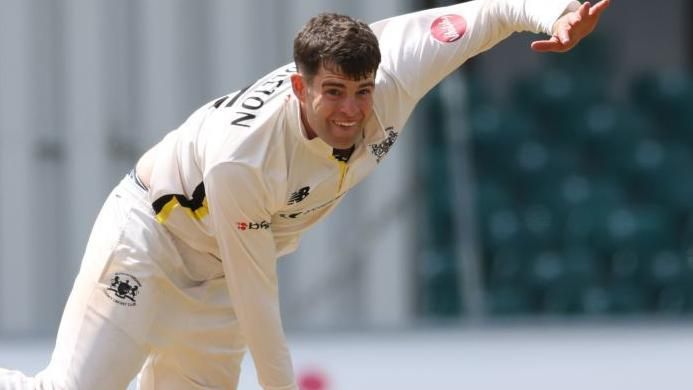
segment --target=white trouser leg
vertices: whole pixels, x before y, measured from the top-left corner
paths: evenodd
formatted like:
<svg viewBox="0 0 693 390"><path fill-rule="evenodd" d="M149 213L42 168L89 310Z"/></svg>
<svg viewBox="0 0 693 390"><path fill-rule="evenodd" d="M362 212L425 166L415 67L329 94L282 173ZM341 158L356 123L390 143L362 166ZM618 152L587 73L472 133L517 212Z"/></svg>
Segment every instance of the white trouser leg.
<svg viewBox="0 0 693 390"><path fill-rule="evenodd" d="M65 343L58 343L48 367L32 378L17 371L0 370L0 390L79 390L83 389L124 390L140 369L148 353L146 349L136 343L120 329L114 326L93 310L87 310L81 318L63 318L60 335L67 337L76 336L76 344L70 346ZM63 325L78 323L82 324L70 329Z"/></svg>
<svg viewBox="0 0 693 390"><path fill-rule="evenodd" d="M229 300L224 279L218 279L205 282L195 287L183 288L171 285L163 287L166 297L171 299L169 305L175 305L176 309L163 313L157 323L161 324L158 336L153 338L153 349L141 373L139 384L141 390L175 390L218 389L231 390L236 389L240 372L240 367L246 347L240 332L238 320L230 306L221 302Z"/></svg>
<svg viewBox="0 0 693 390"><path fill-rule="evenodd" d="M143 364L149 351L145 343L135 339L107 315L107 309L98 307L108 285L108 270L112 261L117 257L116 251L120 244L122 233L129 219L131 206L125 200L128 195L121 185L112 192L99 214L88 243L79 273L69 297L63 313L54 350L48 367L32 378L15 371L0 373L0 390L111 390L124 390ZM135 311L129 310L136 317Z"/></svg>
<svg viewBox="0 0 693 390"><path fill-rule="evenodd" d="M64 311L54 351L49 366L34 378L28 378L18 373L0 374L0 390L123 390L142 367L140 386L144 390L236 389L245 346L223 277L214 274L208 278L191 275L187 267L190 263L217 262L175 240L166 229L155 220L145 194L129 179L125 179L108 198L94 226L78 276Z"/></svg>

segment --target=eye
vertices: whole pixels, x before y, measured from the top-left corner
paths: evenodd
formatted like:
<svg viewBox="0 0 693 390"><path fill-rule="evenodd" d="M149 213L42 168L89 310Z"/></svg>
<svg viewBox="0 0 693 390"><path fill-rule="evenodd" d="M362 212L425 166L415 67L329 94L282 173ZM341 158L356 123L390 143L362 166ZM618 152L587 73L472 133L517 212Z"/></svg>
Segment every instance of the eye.
<svg viewBox="0 0 693 390"><path fill-rule="evenodd" d="M358 91L357 94L361 96L369 96L372 92L372 90L370 89L362 89Z"/></svg>
<svg viewBox="0 0 693 390"><path fill-rule="evenodd" d="M325 90L325 94L329 95L330 96L337 97L341 96L342 92L341 90L337 89L331 89L333 88Z"/></svg>

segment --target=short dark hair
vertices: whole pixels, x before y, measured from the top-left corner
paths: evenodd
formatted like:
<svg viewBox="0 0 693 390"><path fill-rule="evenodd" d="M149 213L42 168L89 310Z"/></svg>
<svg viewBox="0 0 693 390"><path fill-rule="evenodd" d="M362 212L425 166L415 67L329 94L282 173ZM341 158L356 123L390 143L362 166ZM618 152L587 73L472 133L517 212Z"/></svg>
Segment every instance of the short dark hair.
<svg viewBox="0 0 693 390"><path fill-rule="evenodd" d="M317 74L321 65L328 69L339 72L354 80L363 79L375 73L381 61L381 57L377 37L366 23L354 19L348 16L334 13L322 13L310 19L294 39L294 59L299 71L309 80Z"/></svg>

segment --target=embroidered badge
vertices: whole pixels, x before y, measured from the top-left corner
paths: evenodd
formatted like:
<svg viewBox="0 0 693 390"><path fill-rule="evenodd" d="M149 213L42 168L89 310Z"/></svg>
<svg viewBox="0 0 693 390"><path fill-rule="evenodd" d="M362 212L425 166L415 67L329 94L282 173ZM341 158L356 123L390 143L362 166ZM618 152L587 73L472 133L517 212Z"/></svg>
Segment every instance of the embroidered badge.
<svg viewBox="0 0 693 390"><path fill-rule="evenodd" d="M110 286L105 289L105 294L114 302L124 306L136 306L136 296L140 293L142 285L136 277L125 273L114 273L110 282Z"/></svg>
<svg viewBox="0 0 693 390"><path fill-rule="evenodd" d="M370 144L371 153L375 156L378 163L387 155L390 150L392 146L396 141L398 137L398 133L394 130L393 126L386 129L387 134L387 138L382 142L378 144Z"/></svg>

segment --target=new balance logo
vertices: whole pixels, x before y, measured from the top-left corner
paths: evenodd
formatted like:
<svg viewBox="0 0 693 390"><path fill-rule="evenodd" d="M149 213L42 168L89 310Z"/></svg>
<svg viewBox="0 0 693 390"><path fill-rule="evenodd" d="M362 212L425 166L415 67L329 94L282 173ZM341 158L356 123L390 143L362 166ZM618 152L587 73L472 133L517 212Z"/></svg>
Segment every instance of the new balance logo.
<svg viewBox="0 0 693 390"><path fill-rule="evenodd" d="M290 198L289 199L288 205L293 205L298 203L302 201L308 196L310 191L310 187L306 186L291 194Z"/></svg>

